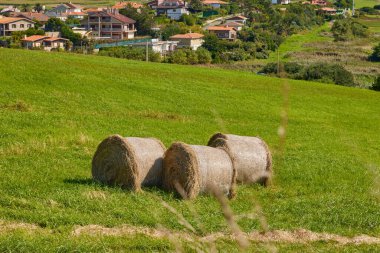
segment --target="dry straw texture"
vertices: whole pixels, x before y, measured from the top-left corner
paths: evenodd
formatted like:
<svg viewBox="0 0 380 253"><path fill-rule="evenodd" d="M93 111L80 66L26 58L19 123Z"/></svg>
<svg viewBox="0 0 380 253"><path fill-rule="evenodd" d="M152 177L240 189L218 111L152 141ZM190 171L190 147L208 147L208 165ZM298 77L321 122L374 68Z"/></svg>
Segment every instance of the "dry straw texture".
<svg viewBox="0 0 380 253"><path fill-rule="evenodd" d="M234 183L233 176L234 175L232 162L228 154L223 150L205 146L190 145L178 142L173 144L166 152L164 158L163 187L167 190L173 191L178 190L175 184L179 184L186 194L188 199L195 198L198 194L210 191L212 187L215 187L222 192L231 196L233 195L233 187Z"/></svg>
<svg viewBox="0 0 380 253"><path fill-rule="evenodd" d="M92 161L92 174L94 180L108 185L121 187L137 191L141 190L141 186L158 186L161 184L162 174L162 158L165 151L164 145L158 140L153 138L123 137L119 135L111 135L100 143L96 151Z"/></svg>
<svg viewBox="0 0 380 253"><path fill-rule="evenodd" d="M229 154L233 162L236 173L237 182L248 184L255 183L260 183L266 185L269 183L272 173L272 159L270 151L266 143L261 139L257 137L240 136L236 135L217 133L210 138L208 145L212 147L222 148Z"/></svg>

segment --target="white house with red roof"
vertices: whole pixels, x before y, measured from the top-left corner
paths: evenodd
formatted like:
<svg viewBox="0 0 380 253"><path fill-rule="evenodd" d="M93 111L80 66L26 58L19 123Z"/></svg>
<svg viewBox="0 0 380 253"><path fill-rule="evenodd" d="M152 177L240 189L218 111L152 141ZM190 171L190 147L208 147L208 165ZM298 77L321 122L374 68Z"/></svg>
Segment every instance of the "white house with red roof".
<svg viewBox="0 0 380 253"><path fill-rule="evenodd" d="M2 17L4 18L0 18L0 37L3 36L8 36L12 35L13 32L20 31L25 31L29 29L29 28L33 28L35 24L35 22L29 19L21 17Z"/></svg>
<svg viewBox="0 0 380 253"><path fill-rule="evenodd" d="M46 12L45 14L51 18L57 18L63 20L61 21L66 21L68 17L70 17L80 19L85 18L86 14L87 13L83 12L83 7L79 5L70 2L68 3L61 4Z"/></svg>
<svg viewBox="0 0 380 253"><path fill-rule="evenodd" d="M156 15L167 15L170 19L175 20L179 20L181 16L185 14L187 15L189 14L187 2L186 2L182 0L155 0L150 2L149 1L148 6L149 6L156 11Z"/></svg>
<svg viewBox="0 0 380 253"><path fill-rule="evenodd" d="M32 35L34 36L25 37L25 38L21 40L23 47L28 49L37 48L42 48L47 51L51 51L55 49L65 49L67 44L69 40L68 39L60 38L55 38L47 36L41 35Z"/></svg>
<svg viewBox="0 0 380 253"><path fill-rule="evenodd" d="M236 15L238 16L234 16L226 19L226 23L231 22L235 22L240 23L245 25L248 19L247 17L240 15Z"/></svg>
<svg viewBox="0 0 380 253"><path fill-rule="evenodd" d="M202 45L204 41L203 39L204 35L203 34L195 33L187 33L185 34L177 34L170 37L170 39L174 41L178 41L178 48L188 47L192 49L192 50L196 50Z"/></svg>
<svg viewBox="0 0 380 253"><path fill-rule="evenodd" d="M135 26L136 21L130 18L120 14L117 9L109 9L105 11L88 12L88 17L82 21L82 25L84 25L87 30L91 30L91 34L94 39L105 39L107 38L117 40L129 39L133 39L136 31Z"/></svg>
<svg viewBox="0 0 380 253"><path fill-rule="evenodd" d="M218 26L212 26L207 28L207 30L211 33L216 35L219 39L230 40L232 41L236 39L237 37L237 33L236 29L232 27Z"/></svg>
<svg viewBox="0 0 380 253"><path fill-rule="evenodd" d="M221 7L223 5L227 5L228 3L224 1L218 0L202 0L202 4L205 6L209 6L215 9L217 9Z"/></svg>

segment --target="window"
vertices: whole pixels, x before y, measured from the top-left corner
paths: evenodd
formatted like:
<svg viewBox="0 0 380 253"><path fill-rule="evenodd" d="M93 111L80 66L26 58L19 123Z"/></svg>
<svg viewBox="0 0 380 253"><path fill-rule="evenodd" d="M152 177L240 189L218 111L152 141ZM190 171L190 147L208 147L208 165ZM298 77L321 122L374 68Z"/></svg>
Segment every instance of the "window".
<svg viewBox="0 0 380 253"><path fill-rule="evenodd" d="M27 24L27 28L31 28L31 24Z"/></svg>
<svg viewBox="0 0 380 253"><path fill-rule="evenodd" d="M24 28L24 24L20 24L20 28Z"/></svg>
<svg viewBox="0 0 380 253"><path fill-rule="evenodd" d="M12 28L17 28L16 24L12 24Z"/></svg>

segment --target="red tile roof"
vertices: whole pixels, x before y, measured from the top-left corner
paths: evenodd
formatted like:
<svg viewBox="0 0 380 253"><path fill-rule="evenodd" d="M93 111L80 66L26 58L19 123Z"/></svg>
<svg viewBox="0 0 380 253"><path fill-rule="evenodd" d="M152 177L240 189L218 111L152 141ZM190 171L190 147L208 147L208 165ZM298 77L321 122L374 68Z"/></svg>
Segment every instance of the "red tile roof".
<svg viewBox="0 0 380 253"><path fill-rule="evenodd" d="M48 41L51 42L59 40L63 40L68 41L68 39L62 38L53 38L49 37L46 39L44 39L44 41Z"/></svg>
<svg viewBox="0 0 380 253"><path fill-rule="evenodd" d="M22 40L22 41L33 42L46 39L50 37L48 36L37 35L34 35L27 37L23 39Z"/></svg>
<svg viewBox="0 0 380 253"><path fill-rule="evenodd" d="M34 23L34 22L26 18L12 17L7 17L3 18L0 18L0 24L6 24L16 22L21 20L25 20L29 22Z"/></svg>
<svg viewBox="0 0 380 253"><path fill-rule="evenodd" d="M34 12L22 12L18 13L15 13L15 17L23 17L32 20L36 20L40 22L47 22L49 18L48 16L42 13Z"/></svg>
<svg viewBox="0 0 380 253"><path fill-rule="evenodd" d="M234 21L230 21L232 22L228 22L223 25L225 27L232 27L241 26L239 27L245 26L241 23L236 22Z"/></svg>
<svg viewBox="0 0 380 253"><path fill-rule="evenodd" d="M227 20L240 19L244 20L249 19L247 17L240 15L236 15L238 16L234 16L232 17L227 19Z"/></svg>
<svg viewBox="0 0 380 253"><path fill-rule="evenodd" d="M132 24L137 22L136 21L130 18L120 14L116 14L108 13L106 14L124 23Z"/></svg>
<svg viewBox="0 0 380 253"><path fill-rule="evenodd" d="M212 4L219 4L223 5L224 4L228 4L228 3L223 1L217 0L203 0L202 3L207 5Z"/></svg>
<svg viewBox="0 0 380 253"><path fill-rule="evenodd" d="M170 37L170 39L198 39L204 37L204 35L199 33L188 33L186 34L177 34L175 35Z"/></svg>
<svg viewBox="0 0 380 253"><path fill-rule="evenodd" d="M207 30L214 31L231 31L236 29L232 27L214 26L210 26L212 27L208 27Z"/></svg>

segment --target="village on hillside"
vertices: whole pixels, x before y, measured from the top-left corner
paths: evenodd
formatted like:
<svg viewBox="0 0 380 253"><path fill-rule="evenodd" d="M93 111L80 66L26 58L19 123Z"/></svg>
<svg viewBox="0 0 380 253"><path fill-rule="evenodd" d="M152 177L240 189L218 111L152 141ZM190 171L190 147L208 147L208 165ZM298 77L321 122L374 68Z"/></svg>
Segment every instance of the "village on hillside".
<svg viewBox="0 0 380 253"><path fill-rule="evenodd" d="M353 2L340 0L333 2L322 0L313 0L293 3L289 0L226 1L218 0L155 0L145 3L125 1L116 3L112 6L95 7L83 6L70 2L59 4L49 8L40 4L33 5L25 4L0 7L0 47L17 48L51 51L67 51L77 53L94 54L129 59L180 64L221 64L235 62L243 62L272 58L273 52L278 51L281 44L292 35L304 33L320 27L329 27L330 37L337 41L349 41L355 38L364 38L371 37L367 26L357 21L358 17L369 15L380 15L379 7L355 9ZM264 67L262 63L256 73L280 75L281 71L289 78L309 80L299 73L290 73L285 69L294 68L299 69L305 66L282 66L278 63ZM358 77L361 86L369 87L380 70L375 67L374 71L367 73L369 77ZM345 85L354 81L355 76L351 77L338 66L325 67L348 76L348 82L343 82L332 76L331 82ZM371 61L378 61L379 48L367 57ZM247 64L243 64L235 68L246 68ZM371 41L364 46L373 47ZM340 65L341 59L336 60ZM350 71L355 75L356 71Z"/></svg>

